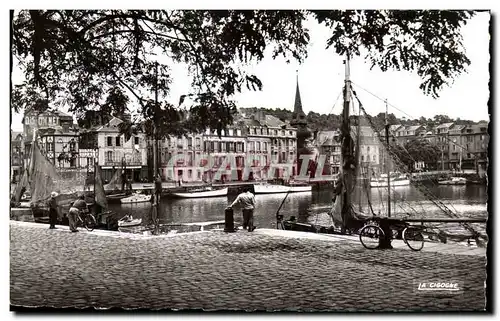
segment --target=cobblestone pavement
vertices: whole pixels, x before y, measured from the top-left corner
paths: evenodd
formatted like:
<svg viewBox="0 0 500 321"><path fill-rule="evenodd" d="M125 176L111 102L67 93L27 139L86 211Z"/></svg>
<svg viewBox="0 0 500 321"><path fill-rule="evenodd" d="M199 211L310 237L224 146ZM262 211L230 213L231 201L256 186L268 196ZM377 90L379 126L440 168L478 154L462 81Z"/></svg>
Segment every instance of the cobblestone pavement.
<svg viewBox="0 0 500 321"><path fill-rule="evenodd" d="M296 239L243 232L228 234L221 232L208 232L164 238L134 239L99 236L92 233L71 233L61 230L23 226L10 223L10 299L12 305L60 307L97 307L150 308L224 310L243 310L360 311L369 310L384 311L399 310L482 311L485 305L484 284L486 276L484 257L406 251L402 250L372 251L364 249L361 245L343 241L331 242L309 239ZM463 282L463 293L449 295L417 292L414 282L456 280Z"/></svg>

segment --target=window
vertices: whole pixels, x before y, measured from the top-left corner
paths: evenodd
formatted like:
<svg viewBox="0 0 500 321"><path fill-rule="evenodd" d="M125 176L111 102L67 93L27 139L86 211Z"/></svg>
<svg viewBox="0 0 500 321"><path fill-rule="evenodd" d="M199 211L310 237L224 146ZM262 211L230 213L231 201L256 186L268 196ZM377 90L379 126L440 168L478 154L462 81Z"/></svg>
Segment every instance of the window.
<svg viewBox="0 0 500 321"><path fill-rule="evenodd" d="M376 159L376 156L374 155L373 154L372 159L375 163Z"/></svg>
<svg viewBox="0 0 500 321"><path fill-rule="evenodd" d="M134 143L135 145L139 145L139 137L134 137Z"/></svg>
<svg viewBox="0 0 500 321"><path fill-rule="evenodd" d="M484 135L480 135L480 139L481 141L484 140Z"/></svg>
<svg viewBox="0 0 500 321"><path fill-rule="evenodd" d="M111 162L113 159L113 152L111 151L107 151L106 154L106 160L107 162Z"/></svg>
<svg viewBox="0 0 500 321"><path fill-rule="evenodd" d="M364 155L361 155L361 161L364 161Z"/></svg>
<svg viewBox="0 0 500 321"><path fill-rule="evenodd" d="M76 150L76 142L72 139L69 143L69 150L73 152L74 151Z"/></svg>
<svg viewBox="0 0 500 321"><path fill-rule="evenodd" d="M192 170L188 170L188 179L191 179L192 177Z"/></svg>
<svg viewBox="0 0 500 321"><path fill-rule="evenodd" d="M53 144L51 143L47 143L47 151L53 151Z"/></svg>
<svg viewBox="0 0 500 321"><path fill-rule="evenodd" d="M263 135L263 130L264 129L260 128L260 135Z"/></svg>
<svg viewBox="0 0 500 321"><path fill-rule="evenodd" d="M292 136L293 136L293 132L291 131L289 131L289 135Z"/></svg>
<svg viewBox="0 0 500 321"><path fill-rule="evenodd" d="M112 139L112 137L107 137L107 146L109 147L113 146Z"/></svg>
<svg viewBox="0 0 500 321"><path fill-rule="evenodd" d="M256 151L260 152L261 150L261 143L260 142L256 142Z"/></svg>
<svg viewBox="0 0 500 321"><path fill-rule="evenodd" d="M369 154L370 150L370 146L367 146L367 151Z"/></svg>
<svg viewBox="0 0 500 321"><path fill-rule="evenodd" d="M263 143L263 151L267 151L268 147L267 146L267 142L263 142L262 145Z"/></svg>
<svg viewBox="0 0 500 321"><path fill-rule="evenodd" d="M121 146L121 137L119 136L117 137L116 138L116 146Z"/></svg>

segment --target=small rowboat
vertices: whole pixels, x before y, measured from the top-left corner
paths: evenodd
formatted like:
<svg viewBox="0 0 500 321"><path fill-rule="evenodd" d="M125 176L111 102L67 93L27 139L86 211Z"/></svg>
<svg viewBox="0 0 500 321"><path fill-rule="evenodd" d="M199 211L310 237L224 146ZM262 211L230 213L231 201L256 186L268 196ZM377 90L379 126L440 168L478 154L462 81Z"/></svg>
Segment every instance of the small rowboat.
<svg viewBox="0 0 500 321"><path fill-rule="evenodd" d="M119 220L118 221L118 226L119 228L126 227L131 227L138 226L142 224L142 219L134 219L130 216L128 215L126 216L125 216Z"/></svg>

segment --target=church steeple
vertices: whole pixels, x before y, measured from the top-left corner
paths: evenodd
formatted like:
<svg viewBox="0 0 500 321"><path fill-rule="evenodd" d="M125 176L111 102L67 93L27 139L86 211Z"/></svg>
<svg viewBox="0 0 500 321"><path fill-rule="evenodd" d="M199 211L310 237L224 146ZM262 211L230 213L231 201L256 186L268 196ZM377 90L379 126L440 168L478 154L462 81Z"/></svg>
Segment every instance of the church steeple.
<svg viewBox="0 0 500 321"><path fill-rule="evenodd" d="M302 105L298 78L298 70L296 70L296 90L294 106L294 110L292 114L292 119L291 124L292 126L301 125L306 125L305 116L305 115L302 109Z"/></svg>

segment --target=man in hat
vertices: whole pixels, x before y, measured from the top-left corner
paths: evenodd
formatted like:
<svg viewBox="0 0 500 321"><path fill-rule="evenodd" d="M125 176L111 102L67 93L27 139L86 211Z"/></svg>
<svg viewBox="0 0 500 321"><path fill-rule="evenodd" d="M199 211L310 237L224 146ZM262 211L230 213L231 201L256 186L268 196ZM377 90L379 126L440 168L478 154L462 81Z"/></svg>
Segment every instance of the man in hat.
<svg viewBox="0 0 500 321"><path fill-rule="evenodd" d="M77 200L74 202L69 211L68 220L69 218L69 227L72 233L73 232L78 232L76 224L78 214L81 212L86 212L87 210L87 205L84 199L86 199L85 198L84 194L80 194Z"/></svg>
<svg viewBox="0 0 500 321"><path fill-rule="evenodd" d="M58 205L56 199L58 195L55 191L51 193L51 194L49 202L49 221L50 225L49 229L56 229L55 225L57 221L58 215Z"/></svg>

